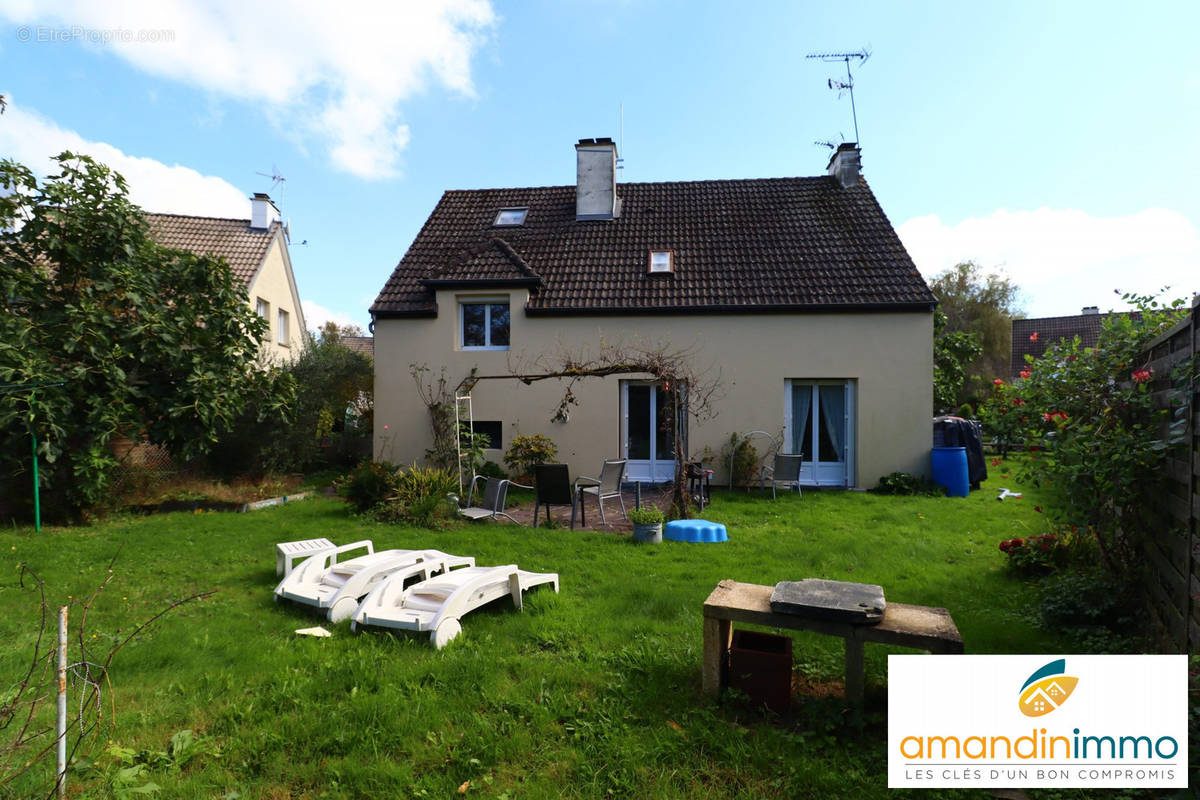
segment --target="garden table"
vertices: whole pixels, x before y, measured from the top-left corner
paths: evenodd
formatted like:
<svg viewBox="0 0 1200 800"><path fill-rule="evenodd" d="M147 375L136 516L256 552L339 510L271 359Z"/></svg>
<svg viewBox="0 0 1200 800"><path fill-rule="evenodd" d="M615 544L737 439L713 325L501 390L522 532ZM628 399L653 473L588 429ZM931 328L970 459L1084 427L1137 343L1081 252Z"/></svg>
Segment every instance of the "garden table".
<svg viewBox="0 0 1200 800"><path fill-rule="evenodd" d="M859 624L832 621L775 612L770 608L770 597L775 587L722 580L703 604L703 654L702 687L705 694L718 698L728 681L727 668L733 622L815 632L845 639L846 699L857 709L862 709L865 692L864 669L864 643L874 642L918 649L944 654L963 653L963 641L948 611L944 609L888 602L881 621L875 624Z"/></svg>

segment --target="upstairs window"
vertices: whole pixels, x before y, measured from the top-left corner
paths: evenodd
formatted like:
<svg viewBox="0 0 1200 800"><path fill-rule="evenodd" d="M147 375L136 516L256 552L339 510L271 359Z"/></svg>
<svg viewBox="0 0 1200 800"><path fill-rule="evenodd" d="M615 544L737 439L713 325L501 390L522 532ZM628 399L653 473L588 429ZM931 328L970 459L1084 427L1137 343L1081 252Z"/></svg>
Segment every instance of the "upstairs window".
<svg viewBox="0 0 1200 800"><path fill-rule="evenodd" d="M504 208L499 211L494 221L494 226L518 226L523 225L528 211L528 207L521 207L519 208Z"/></svg>
<svg viewBox="0 0 1200 800"><path fill-rule="evenodd" d="M256 309L258 315L269 323L269 316L270 306L268 302L261 298L257 298Z"/></svg>
<svg viewBox="0 0 1200 800"><path fill-rule="evenodd" d="M652 274L661 273L673 273L673 251L669 250L651 250L649 253L648 272Z"/></svg>
<svg viewBox="0 0 1200 800"><path fill-rule="evenodd" d="M289 346L289 314L286 310L278 309L277 314L277 341L279 345L285 346Z"/></svg>
<svg viewBox="0 0 1200 800"><path fill-rule="evenodd" d="M510 340L510 315L508 300L475 300L460 302L460 339L462 350L505 350L509 348Z"/></svg>

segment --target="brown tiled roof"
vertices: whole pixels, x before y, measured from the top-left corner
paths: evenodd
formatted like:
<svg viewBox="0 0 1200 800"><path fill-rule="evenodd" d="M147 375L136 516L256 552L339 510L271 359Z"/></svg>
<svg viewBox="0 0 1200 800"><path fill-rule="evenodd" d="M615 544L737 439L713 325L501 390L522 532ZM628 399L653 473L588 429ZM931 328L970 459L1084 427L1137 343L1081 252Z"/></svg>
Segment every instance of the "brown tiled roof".
<svg viewBox="0 0 1200 800"><path fill-rule="evenodd" d="M1012 333L1010 367L1010 375L1015 378L1026 365L1025 356L1041 357L1049 346L1063 340L1071 340L1076 336L1080 336L1081 346L1086 348L1095 347L1098 342L1103 320L1111 315L1106 313L1012 320ZM1030 338L1035 332L1038 338L1035 342Z"/></svg>
<svg viewBox="0 0 1200 800"><path fill-rule="evenodd" d="M370 336L343 336L339 338L341 343L345 348L354 352L362 353L373 359L374 355L374 337Z"/></svg>
<svg viewBox="0 0 1200 800"><path fill-rule="evenodd" d="M267 229L251 229L249 220L191 216L146 212L145 216L150 226L152 237L162 246L198 254L224 257L229 264L235 277L248 287L282 223L275 222Z"/></svg>
<svg viewBox="0 0 1200 800"><path fill-rule="evenodd" d="M865 182L846 190L832 177L617 184L623 206L619 219L599 221L575 221L575 186L446 191L370 309L378 317L436 315L434 287L450 285L526 285L532 287L527 313L687 313L790 310L931 310L936 301ZM669 249L674 252L674 274L646 274L649 250ZM507 207L529 207L523 226L493 227L497 211Z"/></svg>

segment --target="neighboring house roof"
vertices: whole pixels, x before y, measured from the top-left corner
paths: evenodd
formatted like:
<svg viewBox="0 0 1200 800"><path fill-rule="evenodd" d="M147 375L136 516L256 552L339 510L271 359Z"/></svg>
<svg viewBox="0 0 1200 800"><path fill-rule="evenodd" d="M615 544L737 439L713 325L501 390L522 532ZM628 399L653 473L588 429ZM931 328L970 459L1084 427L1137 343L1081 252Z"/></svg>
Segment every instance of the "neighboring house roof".
<svg viewBox="0 0 1200 800"><path fill-rule="evenodd" d="M250 228L250 219L234 219L191 216L146 212L144 215L150 226L152 236L157 243L168 248L187 251L197 254L224 257L230 266L235 277L248 287L257 273L275 236L282 226L278 220L265 229Z"/></svg>
<svg viewBox="0 0 1200 800"><path fill-rule="evenodd" d="M1103 321L1111 314L1092 314L1013 320L1010 356L1010 375L1015 378L1026 365L1025 355L1030 355L1034 358L1040 358L1050 346L1062 340L1070 341L1076 336L1080 336L1081 346L1086 348L1095 347L1098 342ZM1031 340L1031 336L1036 333L1036 340Z"/></svg>
<svg viewBox="0 0 1200 800"><path fill-rule="evenodd" d="M370 336L341 336L339 340L342 345L347 349L353 352L359 352L373 359L374 355L374 337Z"/></svg>
<svg viewBox="0 0 1200 800"><path fill-rule="evenodd" d="M529 287L528 314L597 314L873 310L932 310L936 302L864 179L846 190L833 176L819 177L617 184L621 214L614 220L576 220L576 186L446 191L370 309L376 317L427 317L436 315L435 289L445 287ZM650 250L673 250L674 273L647 274ZM523 226L493 226L499 209L528 207Z"/></svg>

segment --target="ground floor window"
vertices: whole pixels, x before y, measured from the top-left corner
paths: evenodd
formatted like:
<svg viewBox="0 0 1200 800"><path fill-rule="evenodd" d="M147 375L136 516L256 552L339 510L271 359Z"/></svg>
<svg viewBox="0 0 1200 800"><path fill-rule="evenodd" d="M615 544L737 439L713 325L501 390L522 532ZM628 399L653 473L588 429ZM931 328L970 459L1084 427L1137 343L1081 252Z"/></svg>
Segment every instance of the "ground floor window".
<svg viewBox="0 0 1200 800"><path fill-rule="evenodd" d="M853 486L855 446L855 382L850 380L814 380L790 379L785 381L784 422L784 451L803 456L801 482L810 485Z"/></svg>

